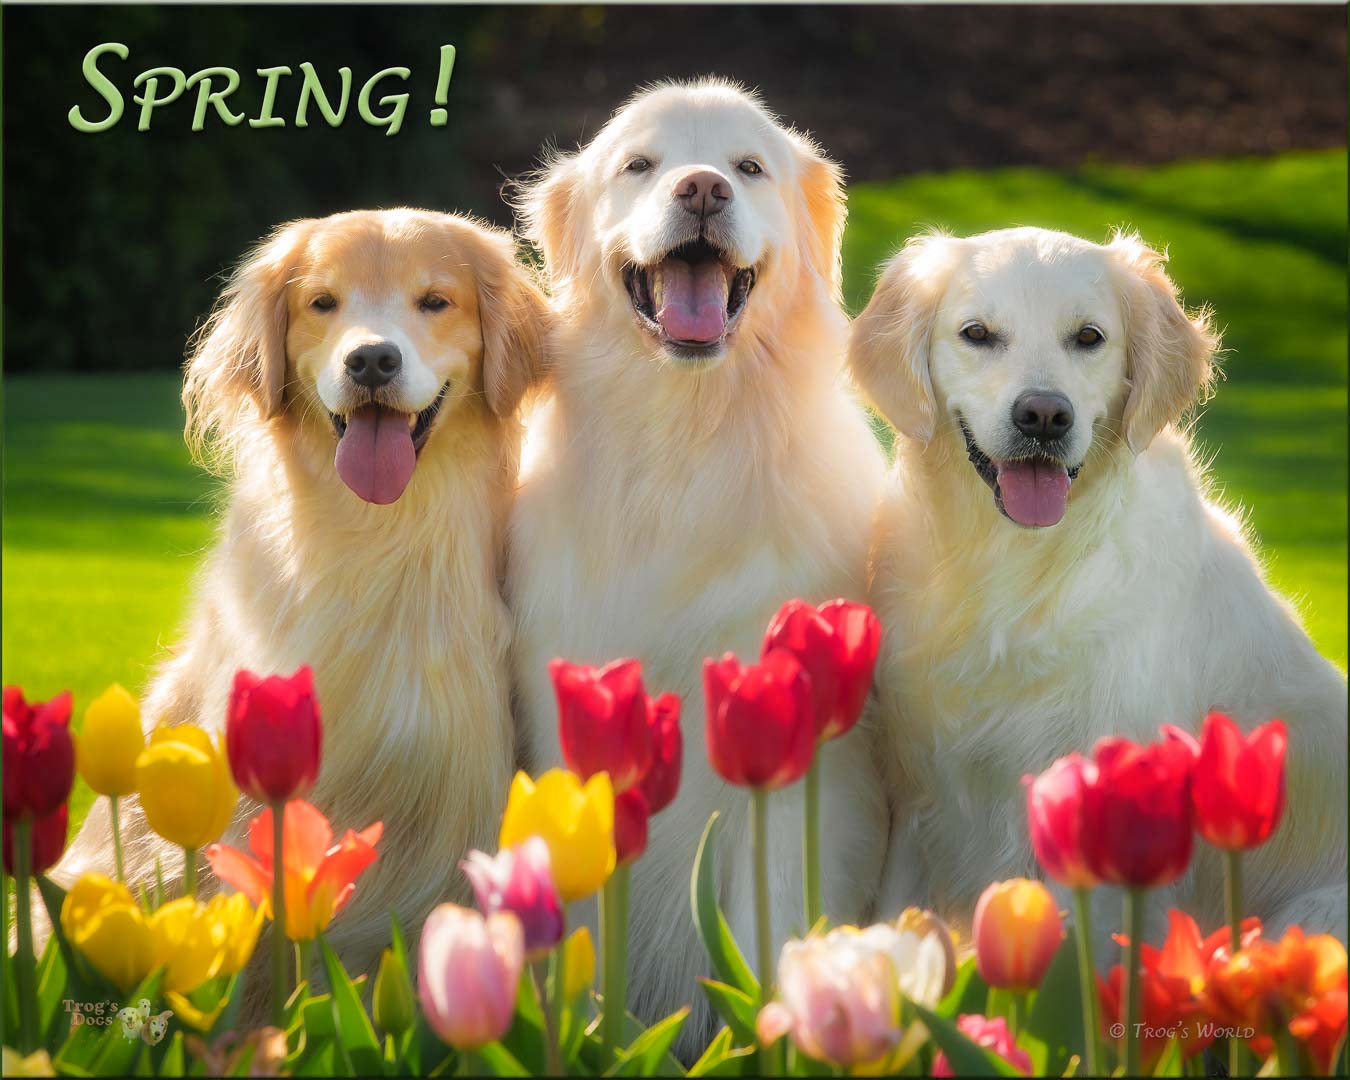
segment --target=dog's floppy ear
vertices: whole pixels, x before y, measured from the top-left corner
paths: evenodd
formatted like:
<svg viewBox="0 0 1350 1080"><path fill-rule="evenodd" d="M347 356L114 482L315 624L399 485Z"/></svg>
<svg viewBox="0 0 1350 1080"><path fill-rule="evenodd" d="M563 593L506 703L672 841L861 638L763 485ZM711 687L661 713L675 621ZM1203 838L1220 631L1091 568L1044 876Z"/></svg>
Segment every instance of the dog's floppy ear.
<svg viewBox="0 0 1350 1080"><path fill-rule="evenodd" d="M516 261L514 241L509 233L493 230L485 235L487 252L477 261L478 299L483 350L482 373L485 396L493 413L502 418L511 416L530 387L544 372L548 322L550 314L547 302L528 269Z"/></svg>
<svg viewBox="0 0 1350 1080"><path fill-rule="evenodd" d="M576 203L580 196L578 159L576 155L555 154L534 178L517 183L511 203L518 216L522 235L540 250L544 258L546 274L555 290L580 274L583 243L576 219Z"/></svg>
<svg viewBox="0 0 1350 1080"><path fill-rule="evenodd" d="M847 214L843 169L828 158L817 144L800 132L791 132L790 136L797 154L801 197L803 230L801 241L802 257L826 282L832 299L839 303L842 293L842 255L841 246Z"/></svg>
<svg viewBox="0 0 1350 1080"><path fill-rule="evenodd" d="M285 287L294 270L294 261L313 224L308 218L281 226L239 262L210 316L193 337L182 396L186 414L186 436L189 446L199 457L214 438L228 445L244 422L271 419L282 411L286 370L285 340L288 320Z"/></svg>
<svg viewBox="0 0 1350 1080"><path fill-rule="evenodd" d="M936 233L912 238L885 266L868 305L853 323L850 340L849 364L857 381L879 411L897 428L920 443L931 440L936 430L937 410L929 369L929 354L932 326L938 305L945 288L957 240Z"/></svg>
<svg viewBox="0 0 1350 1080"><path fill-rule="evenodd" d="M1165 272L1166 253L1153 250L1134 233L1117 233L1106 247L1124 272L1122 294L1127 326L1127 377L1131 387L1122 418L1127 441L1134 454L1143 451L1164 427L1180 417L1187 408L1209 389L1214 373L1214 357L1221 336L1212 326L1212 314L1205 309L1189 316L1182 305L1177 287Z"/></svg>

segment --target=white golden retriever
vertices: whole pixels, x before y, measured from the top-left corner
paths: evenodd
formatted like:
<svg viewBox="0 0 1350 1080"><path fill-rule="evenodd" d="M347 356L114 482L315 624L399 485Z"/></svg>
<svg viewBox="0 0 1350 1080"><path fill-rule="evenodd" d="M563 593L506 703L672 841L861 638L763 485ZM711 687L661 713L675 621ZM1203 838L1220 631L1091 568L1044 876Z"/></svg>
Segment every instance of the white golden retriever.
<svg viewBox="0 0 1350 1080"><path fill-rule="evenodd" d="M637 656L650 691L676 691L682 698L686 772L677 802L652 820L649 850L633 870L632 928L634 1006L648 1018L683 1004L707 964L688 911L689 877L699 835L714 809L727 813L720 895L735 935L748 949L753 939L745 792L725 785L710 768L703 745L702 660L729 650L756 660L767 621L784 599L860 598L865 590L867 531L885 467L862 410L841 382L847 324L840 306L839 246L845 215L840 173L807 138L780 125L757 100L726 84L659 85L634 97L579 154L556 158L520 199L528 236L542 248L555 295L554 398L531 424L512 529L508 592L516 627L513 660L526 753L536 771L560 762L556 703L545 665L555 655L592 663ZM824 758L824 889L828 910L838 919L858 918L874 896L884 851L885 811L880 777L866 731L830 743ZM773 937L802 930L799 789L772 796ZM695 1020L683 1045L696 1045L702 1025Z"/></svg>
<svg viewBox="0 0 1350 1080"><path fill-rule="evenodd" d="M384 820L378 861L359 883L353 903L333 922L329 936L353 970L367 970L387 939L390 908L412 933L440 898L468 895L455 863L472 846L493 847L514 758L507 667L509 618L498 590L507 516L519 459L518 403L536 367L547 308L527 273L516 264L511 236L453 215L390 209L293 222L279 229L242 262L196 344L184 385L188 440L199 449L214 447L232 471L228 505L217 542L201 570L187 635L154 679L142 707L147 724L193 722L214 730L222 727L232 675L240 666L270 674L312 664L325 725L324 761L312 799L340 832ZM128 880L152 880L157 856L176 876L182 856L149 833L137 806L129 823ZM88 869L111 870L107 813L94 813L59 869L64 881ZM232 841L259 807L242 804Z"/></svg>
<svg viewBox="0 0 1350 1080"><path fill-rule="evenodd" d="M1346 681L1316 650L1288 605L1270 592L1240 522L1206 497L1204 478L1184 434L1171 426L1209 385L1217 337L1206 314L1187 316L1159 255L1132 235L1118 235L1104 246L1039 229L1012 229L964 239L935 235L914 239L887 265L868 307L854 324L850 364L880 410L899 428L895 468L875 537L873 602L886 627L878 683L891 749L891 790L897 802L882 904L886 912L919 901L966 919L988 881L1034 871L1018 778L1110 733L1151 741L1165 722L1196 730L1208 709L1220 709L1248 725L1278 716L1289 726L1289 810L1274 840L1246 860L1248 908L1279 926L1291 921L1346 934ZM1220 866L1215 853L1198 844L1194 872L1176 887L1173 896L1209 930L1222 921ZM1116 908L1098 927L1118 925Z"/></svg>

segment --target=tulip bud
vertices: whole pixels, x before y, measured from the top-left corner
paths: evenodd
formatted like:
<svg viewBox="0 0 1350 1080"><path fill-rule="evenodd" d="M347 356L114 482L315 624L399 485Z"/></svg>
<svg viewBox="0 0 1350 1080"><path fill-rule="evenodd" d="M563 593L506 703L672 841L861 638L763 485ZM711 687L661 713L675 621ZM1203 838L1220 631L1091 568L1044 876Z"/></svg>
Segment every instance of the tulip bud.
<svg viewBox="0 0 1350 1080"><path fill-rule="evenodd" d="M639 786L647 801L649 813L654 815L665 809L675 799L681 778L683 739L680 723L681 701L677 695L668 692L655 700L653 707L653 759Z"/></svg>
<svg viewBox="0 0 1350 1080"><path fill-rule="evenodd" d="M1072 888L1093 888L1099 880L1088 867L1083 830L1083 804L1085 790L1097 782L1097 766L1074 753L1058 760L1036 778L1026 777L1029 832L1033 849L1045 872L1062 884Z"/></svg>
<svg viewBox="0 0 1350 1080"><path fill-rule="evenodd" d="M1194 759L1190 789L1195 829L1206 841L1219 848L1232 851L1251 849L1267 841L1278 826L1285 806L1285 766L1286 732L1283 722L1274 719L1245 737L1228 716L1215 712L1206 717L1199 743L1190 735L1170 726L1163 729L1168 739L1188 748Z"/></svg>
<svg viewBox="0 0 1350 1080"><path fill-rule="evenodd" d="M65 802L73 786L75 750L69 728L72 700L68 690L44 703L27 703L19 686L6 686L3 690L3 816L7 819L42 818L52 814Z"/></svg>
<svg viewBox="0 0 1350 1080"><path fill-rule="evenodd" d="M289 677L273 675L262 679L247 670L240 670L235 677L228 707L226 737L231 770L240 789L261 803L274 804L306 797L316 780L320 769L322 734L319 706L314 693L312 669L304 665Z"/></svg>
<svg viewBox="0 0 1350 1080"><path fill-rule="evenodd" d="M614 796L608 773L598 773L583 784L574 773L554 768L534 782L525 772L518 772L512 783L498 841L503 849L517 845L534 836L542 838L549 848L551 873L559 895L565 904L594 894L607 880L616 865L614 837Z"/></svg>
<svg viewBox="0 0 1350 1080"><path fill-rule="evenodd" d="M423 927L419 956L418 993L428 1024L444 1042L459 1050L474 1050L505 1035L512 1022L524 959L524 936L519 919L507 911L485 918L475 911L445 903L432 912Z"/></svg>
<svg viewBox="0 0 1350 1080"><path fill-rule="evenodd" d="M1049 890L1039 882L1025 878L992 883L980 897L975 912L972 931L978 972L988 985L1022 991L1033 989L1040 984L1064 936L1064 931L1059 911Z"/></svg>
<svg viewBox="0 0 1350 1080"><path fill-rule="evenodd" d="M1093 753L1097 773L1096 782L1084 787L1082 830L1084 850L1089 870L1104 882L1131 887L1156 887L1172 882L1186 870L1193 845L1190 787L1193 753L1176 739L1140 746L1119 737L1100 739Z"/></svg>
<svg viewBox="0 0 1350 1080"><path fill-rule="evenodd" d="M136 761L145 744L139 707L135 699L119 684L113 684L89 705L84 714L84 724L76 740L77 769L87 784L99 794L115 798L132 794L136 791L135 772Z"/></svg>
<svg viewBox="0 0 1350 1080"><path fill-rule="evenodd" d="M520 919L523 929L527 959L534 960L549 952L563 937L564 917L559 897L552 878L550 851L546 842L538 836L531 836L515 847L505 848L495 857L473 850L460 865L473 887L479 909L486 915L509 910Z"/></svg>
<svg viewBox="0 0 1350 1080"><path fill-rule="evenodd" d="M614 832L617 865L623 865L634 861L642 855L647 845L649 813L645 797L640 789L632 789L616 797Z"/></svg>
<svg viewBox="0 0 1350 1080"><path fill-rule="evenodd" d="M595 975L596 956L593 942L589 929L582 925L567 938L564 948L565 983L564 988L566 999L572 1001L592 985Z"/></svg>
<svg viewBox="0 0 1350 1080"><path fill-rule="evenodd" d="M809 678L797 660L785 650L772 650L758 665L742 665L730 652L719 661L705 660L706 740L709 759L718 773L730 783L766 790L782 787L802 778L811 762L816 746L816 726Z"/></svg>
<svg viewBox="0 0 1350 1080"><path fill-rule="evenodd" d="M54 813L31 821L31 860L29 870L30 874L40 874L56 864L64 853L68 826L68 813L66 804L62 804ZM13 850L13 830L16 823L6 817L3 822L3 864L5 873L15 877L16 872Z"/></svg>
<svg viewBox="0 0 1350 1080"><path fill-rule="evenodd" d="M835 739L852 728L861 715L871 683L881 635L880 622L868 606L837 599L817 609L797 598L786 602L769 625L762 648L765 654L777 648L791 652L807 673L810 679L818 737L823 740Z"/></svg>
<svg viewBox="0 0 1350 1080"><path fill-rule="evenodd" d="M382 954L374 985L373 1015L376 1023L387 1033L399 1035L411 1028L416 1020L415 1001L410 977L406 966L393 950L386 948Z"/></svg>
<svg viewBox="0 0 1350 1080"><path fill-rule="evenodd" d="M229 824L238 801L238 793L221 749L204 730L194 725L158 726L137 761L136 782L147 821L154 831L170 842L188 849L198 849L219 838Z"/></svg>

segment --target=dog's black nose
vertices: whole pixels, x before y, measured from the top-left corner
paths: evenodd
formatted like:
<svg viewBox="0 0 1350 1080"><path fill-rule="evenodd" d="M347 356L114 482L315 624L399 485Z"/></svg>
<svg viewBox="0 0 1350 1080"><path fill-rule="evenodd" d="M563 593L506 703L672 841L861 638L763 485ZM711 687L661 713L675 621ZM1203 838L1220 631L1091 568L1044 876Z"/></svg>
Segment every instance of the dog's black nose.
<svg viewBox="0 0 1350 1080"><path fill-rule="evenodd" d="M1013 404L1012 419L1016 427L1027 436L1041 442L1049 442L1064 437L1074 425L1074 411L1070 401L1064 394L1041 391L1032 391L1020 395Z"/></svg>
<svg viewBox="0 0 1350 1080"><path fill-rule="evenodd" d="M386 341L363 345L353 350L345 359L345 367L352 380L362 386L375 389L388 383L397 376L401 368L401 352L395 344Z"/></svg>
<svg viewBox="0 0 1350 1080"><path fill-rule="evenodd" d="M732 189L729 181L715 170L700 170L687 174L675 182L672 195L689 211L703 218L720 212L732 199Z"/></svg>

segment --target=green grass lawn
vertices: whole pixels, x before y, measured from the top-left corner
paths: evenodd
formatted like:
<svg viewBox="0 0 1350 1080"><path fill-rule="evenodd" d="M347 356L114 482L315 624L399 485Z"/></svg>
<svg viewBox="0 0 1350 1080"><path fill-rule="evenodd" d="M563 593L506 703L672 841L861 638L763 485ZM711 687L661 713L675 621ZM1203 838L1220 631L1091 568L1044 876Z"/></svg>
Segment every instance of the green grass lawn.
<svg viewBox="0 0 1350 1080"><path fill-rule="evenodd" d="M1346 656L1346 156L1340 152L1289 155L1263 160L1189 163L1146 169L1093 167L1070 173L1022 169L927 176L853 187L846 248L847 294L854 311L866 302L877 266L906 236L934 223L961 233L1014 224L1043 224L1102 239L1111 224L1133 224L1152 242L1172 245L1172 268L1191 302L1210 301L1227 331L1226 381L1200 421L1200 432L1227 500L1247 509L1278 587L1298 602L1319 646L1341 665ZM4 398L3 675L40 698L71 687L79 710L110 681L141 689L161 644L172 640L181 621L189 579L210 536L213 481L192 467L183 448L175 374L125 377L17 377L6 380Z"/></svg>

